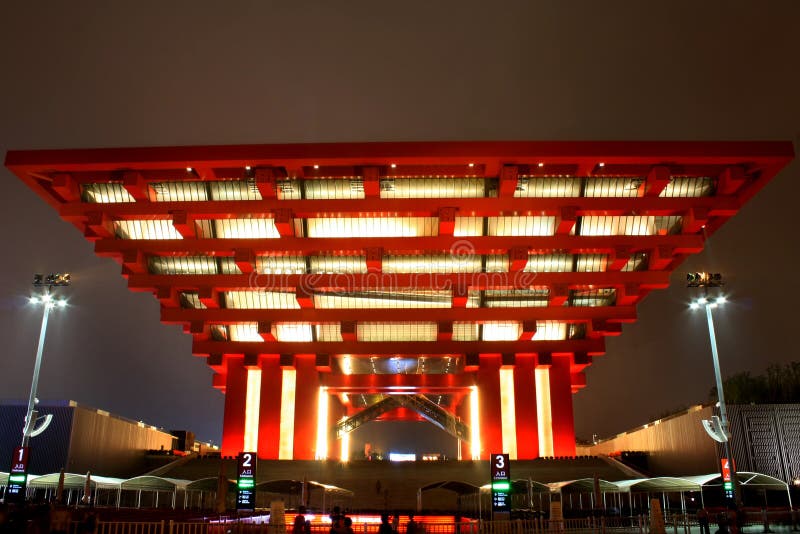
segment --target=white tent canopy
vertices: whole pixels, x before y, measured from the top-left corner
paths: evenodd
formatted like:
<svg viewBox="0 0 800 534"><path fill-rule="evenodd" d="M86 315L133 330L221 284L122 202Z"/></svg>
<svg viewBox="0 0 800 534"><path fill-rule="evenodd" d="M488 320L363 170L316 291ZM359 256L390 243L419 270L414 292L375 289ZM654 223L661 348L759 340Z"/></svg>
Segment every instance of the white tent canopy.
<svg viewBox="0 0 800 534"><path fill-rule="evenodd" d="M31 475L28 481L28 487L33 488L56 488L59 483L60 473L52 473L47 475L35 476ZM120 486L124 479L90 475L90 484L93 489L119 489ZM87 475L68 473L64 473L64 489L83 489L86 483Z"/></svg>

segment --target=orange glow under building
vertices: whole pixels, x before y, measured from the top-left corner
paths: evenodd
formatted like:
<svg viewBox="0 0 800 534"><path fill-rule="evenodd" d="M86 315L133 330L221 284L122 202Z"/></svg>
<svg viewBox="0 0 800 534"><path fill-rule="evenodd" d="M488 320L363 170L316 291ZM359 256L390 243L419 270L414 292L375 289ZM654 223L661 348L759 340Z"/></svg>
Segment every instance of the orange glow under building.
<svg viewBox="0 0 800 534"><path fill-rule="evenodd" d="M620 335L622 323L636 320L636 304L652 290L668 286L670 272L689 255L701 251L707 238L794 157L790 142L426 142L10 151L5 164L93 243L97 254L117 260L131 290L151 292L160 301L162 322L181 325L193 338L193 352L215 370L213 386L226 394L222 449L224 456L255 449L262 459L348 458L347 434L370 419L427 420L453 435L464 460L503 451L518 459L575 454L572 394L586 385L584 369L605 352L605 336Z"/></svg>

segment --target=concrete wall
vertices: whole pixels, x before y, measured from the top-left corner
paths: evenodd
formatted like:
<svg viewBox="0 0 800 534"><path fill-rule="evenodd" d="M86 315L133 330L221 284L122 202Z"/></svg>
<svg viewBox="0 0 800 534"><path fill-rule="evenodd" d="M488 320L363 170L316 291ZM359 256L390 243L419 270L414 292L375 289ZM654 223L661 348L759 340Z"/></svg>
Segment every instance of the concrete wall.
<svg viewBox="0 0 800 534"><path fill-rule="evenodd" d="M142 474L145 467L145 450L172 449L172 436L164 431L111 415L104 411L75 405L69 449L70 451L66 467L68 472L83 473L90 470L95 474L107 476L130 477Z"/></svg>
<svg viewBox="0 0 800 534"><path fill-rule="evenodd" d="M649 453L649 470L651 475L658 476L705 474L719 471L716 442L711 439L702 427L701 420L710 418L713 414L711 406L697 406L683 413L638 428L591 446L579 448L578 454L597 455L606 455L621 451L644 451Z"/></svg>

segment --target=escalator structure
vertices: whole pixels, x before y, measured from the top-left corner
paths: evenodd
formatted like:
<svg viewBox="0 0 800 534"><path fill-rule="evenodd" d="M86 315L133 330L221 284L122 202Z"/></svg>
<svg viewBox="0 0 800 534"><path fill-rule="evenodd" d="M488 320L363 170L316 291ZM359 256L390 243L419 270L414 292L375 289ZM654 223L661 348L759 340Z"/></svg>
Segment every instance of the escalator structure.
<svg viewBox="0 0 800 534"><path fill-rule="evenodd" d="M388 395L353 416L338 423L334 428L332 433L337 440L345 434L351 432L360 426L383 415L399 407L405 407L419 414L423 418L454 437L465 442L470 442L470 431L468 426L459 420L451 413L429 399L424 395Z"/></svg>

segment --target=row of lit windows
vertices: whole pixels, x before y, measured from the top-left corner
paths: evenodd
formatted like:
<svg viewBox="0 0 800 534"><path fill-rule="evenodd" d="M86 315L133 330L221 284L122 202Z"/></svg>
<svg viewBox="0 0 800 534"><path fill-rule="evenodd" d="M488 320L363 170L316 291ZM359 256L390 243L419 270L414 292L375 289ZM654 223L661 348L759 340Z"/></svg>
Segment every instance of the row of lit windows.
<svg viewBox="0 0 800 534"><path fill-rule="evenodd" d="M419 237L438 236L439 226L438 217L330 217L323 218L293 219L294 234L298 237L319 238ZM622 235L637 236L674 234L680 232L683 218L679 216L583 216L577 218L570 234L584 236L605 236ZM474 217L455 217L454 237L501 236L551 236L556 233L556 216L516 216ZM202 219L194 221L197 238L248 239L277 239L281 237L273 218L240 218L236 219ZM113 222L117 238L135 240L171 240L183 238L170 220L160 219L156 220L120 220Z"/></svg>
<svg viewBox="0 0 800 534"><path fill-rule="evenodd" d="M402 342L436 341L438 333L437 322L401 322L391 323L369 322L359 322L356 326L356 340L362 342L381 342L385 341ZM518 322L492 322L478 323L457 321L452 324L452 340L457 341L517 341L523 333L523 325ZM272 325L270 333L278 342L342 342L340 325L336 323L321 324L299 323L278 323ZM585 325L555 321L537 321L533 340L561 340L582 338L585 334ZM239 323L228 325L212 325L212 337L217 340L228 340L236 342L262 342L264 337L258 332L258 323Z"/></svg>
<svg viewBox="0 0 800 534"><path fill-rule="evenodd" d="M381 262L381 271L386 274L421 273L453 274L458 273L503 273L509 271L509 258L506 254L474 255L440 254L398 255L383 255ZM323 256L257 256L255 268L259 274L272 275L317 274L363 274L368 272L366 256L344 256L327 255ZM242 274L232 257L192 256L153 256L148 259L149 273L161 275L187 275ZM603 272L607 270L608 256L603 254L529 254L523 272ZM632 255L623 268L624 272L640 270L646 267L646 253L637 253Z"/></svg>
<svg viewBox="0 0 800 534"><path fill-rule="evenodd" d="M635 197L643 195L645 179L638 177L599 177L589 178L567 177L537 177L523 176L518 179L514 196L523 198L612 197ZM421 178L382 178L379 185L380 198L392 199L407 198L489 198L498 196L498 178ZM231 201L262 200L262 196L254 180L227 180L223 181L180 181L151 183L147 189L149 200L153 202ZM301 200L365 199L366 195L362 177L349 178L290 180L278 181L275 185L275 197L280 200ZM673 177L659 196L666 197L700 197L714 195L714 179L707 177ZM83 184L82 199L90 203L109 203L136 202L133 197L120 182Z"/></svg>
<svg viewBox="0 0 800 534"><path fill-rule="evenodd" d="M313 295L313 305L317 309L443 309L452 307L452 293L447 290L408 289L387 291L372 290L340 292L328 291L320 291ZM546 287L535 289L515 289L469 290L466 304L466 308L517 308L548 307L550 292ZM294 291L228 291L222 292L220 304L229 309L300 309ZM565 305L575 307L613 306L616 300L616 291L613 287L600 289L570 290L567 296ZM200 300L197 292L188 291L181 293L183 307L192 308L206 308Z"/></svg>
<svg viewBox="0 0 800 534"><path fill-rule="evenodd" d="M380 356L358 357L347 355L339 355L334 357L340 372L345 375L362 374L454 374L463 372L463 358L459 355L431 356L419 356L415 357L403 356Z"/></svg>

